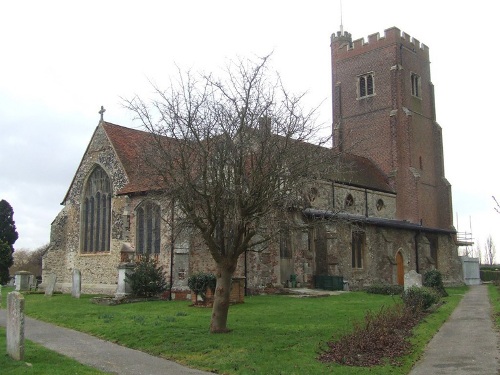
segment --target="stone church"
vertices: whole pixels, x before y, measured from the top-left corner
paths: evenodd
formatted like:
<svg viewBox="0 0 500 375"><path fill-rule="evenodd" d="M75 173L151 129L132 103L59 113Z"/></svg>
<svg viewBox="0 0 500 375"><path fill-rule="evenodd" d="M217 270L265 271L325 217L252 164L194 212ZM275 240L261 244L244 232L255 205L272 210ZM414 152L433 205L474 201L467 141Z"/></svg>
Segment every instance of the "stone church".
<svg viewBox="0 0 500 375"><path fill-rule="evenodd" d="M351 34L341 31L331 36L333 127L334 150L342 152L339 161L342 167L336 175L315 183L312 188L309 207L298 213L295 225L261 251L242 254L235 276L244 278L248 292L255 293L287 285L292 278L302 286L313 287L321 277L341 276L351 289L359 289L374 283L402 284L405 273L411 270L421 273L438 268L447 284L459 284L463 281L452 214L451 186L445 178L441 127L437 124L428 47L396 28L389 28L382 36L377 33L365 39L352 40ZM62 203L63 208L52 223L50 246L43 259L43 276L57 275L57 290L70 291L73 268L81 271L82 293L116 293L119 266L123 259L124 248L138 257L149 254L163 266L174 298L185 298L188 291L186 278L197 271L215 271L215 264L199 237L187 226L178 229L177 211L157 190L151 191L151 184L138 165L139 153L151 134L103 121L102 117L84 154Z"/></svg>

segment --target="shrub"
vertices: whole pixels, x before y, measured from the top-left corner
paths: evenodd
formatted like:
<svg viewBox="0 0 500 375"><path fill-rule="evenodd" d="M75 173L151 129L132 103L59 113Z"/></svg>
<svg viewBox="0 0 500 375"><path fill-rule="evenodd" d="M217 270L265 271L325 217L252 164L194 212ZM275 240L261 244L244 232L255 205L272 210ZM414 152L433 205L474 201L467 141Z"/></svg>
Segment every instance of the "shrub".
<svg viewBox="0 0 500 375"><path fill-rule="evenodd" d="M500 279L500 272L496 270L490 269L481 269L480 272L480 277L482 281L487 281L485 282L491 281L495 282L496 281L498 282Z"/></svg>
<svg viewBox="0 0 500 375"><path fill-rule="evenodd" d="M383 308L378 312L367 312L363 321L355 323L353 332L345 335L335 341L327 342L328 348L320 355L319 360L323 362L334 362L342 365L357 366L374 366L389 363L397 366L399 357L408 353L411 349L411 345L408 339L411 335L413 329L419 322L423 315L421 311L408 308L401 305L395 305L389 308Z"/></svg>
<svg viewBox="0 0 500 375"><path fill-rule="evenodd" d="M371 294L392 295L401 295L404 289L404 287L400 285L394 285L381 283L377 283L370 286L365 289L366 292Z"/></svg>
<svg viewBox="0 0 500 375"><path fill-rule="evenodd" d="M146 256L136 263L133 272L126 276L126 280L130 285L133 295L141 297L151 297L159 295L166 290L168 285L166 279L163 267L157 265L156 261Z"/></svg>
<svg viewBox="0 0 500 375"><path fill-rule="evenodd" d="M435 289L442 297L444 297L448 296L448 294L445 289L443 284L442 277L441 273L437 270L434 269L426 272L423 277L423 286Z"/></svg>
<svg viewBox="0 0 500 375"><path fill-rule="evenodd" d="M215 292L216 282L216 276L211 273L205 273L201 272L191 275L188 279L188 287L197 295L201 296L204 301L206 296L205 295L208 288Z"/></svg>
<svg viewBox="0 0 500 375"><path fill-rule="evenodd" d="M432 288L424 287L415 287L415 286L405 290L402 295L403 302L407 308L418 310L425 310L434 304L440 301L441 297L437 291Z"/></svg>

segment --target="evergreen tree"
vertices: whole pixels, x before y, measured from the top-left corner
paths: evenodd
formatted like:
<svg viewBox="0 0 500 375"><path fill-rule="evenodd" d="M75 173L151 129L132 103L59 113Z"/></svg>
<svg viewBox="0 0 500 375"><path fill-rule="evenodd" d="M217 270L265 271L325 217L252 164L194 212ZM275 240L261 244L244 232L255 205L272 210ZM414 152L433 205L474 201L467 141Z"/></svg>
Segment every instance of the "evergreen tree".
<svg viewBox="0 0 500 375"><path fill-rule="evenodd" d="M6 200L1 200L0 203L0 285L9 281L9 268L13 263L13 255L14 249L13 245L18 238L18 235L13 217L14 212L10 204Z"/></svg>

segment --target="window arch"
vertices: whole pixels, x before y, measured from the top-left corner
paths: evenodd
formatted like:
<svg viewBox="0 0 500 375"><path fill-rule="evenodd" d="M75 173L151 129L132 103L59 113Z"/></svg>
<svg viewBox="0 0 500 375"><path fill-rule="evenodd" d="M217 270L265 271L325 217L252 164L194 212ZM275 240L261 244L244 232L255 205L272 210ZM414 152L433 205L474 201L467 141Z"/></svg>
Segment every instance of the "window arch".
<svg viewBox="0 0 500 375"><path fill-rule="evenodd" d="M349 193L346 197L344 201L344 206L345 208L352 207L354 204L354 197Z"/></svg>
<svg viewBox="0 0 500 375"><path fill-rule="evenodd" d="M111 207L111 183L107 174L100 166L96 166L91 173L86 183L84 191L82 209L82 236L81 246L82 252L95 252L110 251L110 245Z"/></svg>
<svg viewBox="0 0 500 375"><path fill-rule="evenodd" d="M161 241L160 239L161 231L161 213L160 206L150 201L148 201L141 204L136 210L136 248L138 254L159 254Z"/></svg>

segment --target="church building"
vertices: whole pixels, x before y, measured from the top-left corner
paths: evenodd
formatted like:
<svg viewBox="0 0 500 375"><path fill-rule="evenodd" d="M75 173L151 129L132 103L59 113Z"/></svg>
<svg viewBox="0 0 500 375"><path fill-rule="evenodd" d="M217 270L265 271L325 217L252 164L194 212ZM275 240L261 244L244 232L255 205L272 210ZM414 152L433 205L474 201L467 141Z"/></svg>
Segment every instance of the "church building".
<svg viewBox="0 0 500 375"><path fill-rule="evenodd" d="M352 289L360 289L374 283L403 284L404 273L414 270L420 274L438 268L447 284L463 284L462 269L458 255L456 233L452 219L451 186L445 178L441 127L437 124L428 47L396 28L389 28L382 36L377 33L365 39L352 40L351 34L341 31L331 36L333 123L333 152L339 153L339 168L336 174L310 183L308 208L293 213L296 223L259 252L249 252L241 256L235 276L244 278L248 293L255 293L283 287L292 279L304 286L314 288L321 277L342 276ZM118 281L118 267L123 260L124 250L133 250L136 259L147 254L155 258L164 268L174 298L185 298L188 293L187 278L195 272L214 272L215 264L202 241L191 228L178 220L180 213L162 194L160 189L152 189L138 156L151 134L107 122L101 118L62 202L63 208L53 222L49 248L43 259L43 278L54 273L57 277L56 289L70 291L72 269L81 270L82 293L115 294Z"/></svg>

